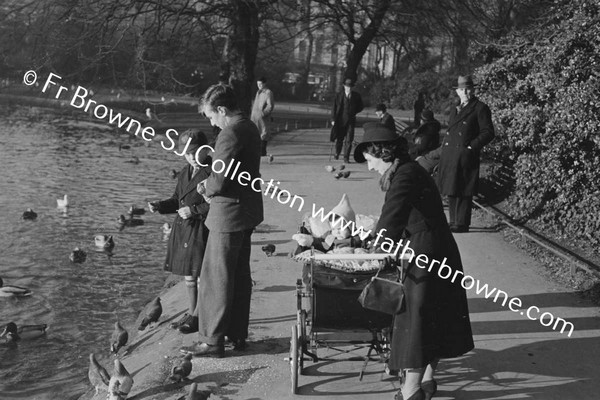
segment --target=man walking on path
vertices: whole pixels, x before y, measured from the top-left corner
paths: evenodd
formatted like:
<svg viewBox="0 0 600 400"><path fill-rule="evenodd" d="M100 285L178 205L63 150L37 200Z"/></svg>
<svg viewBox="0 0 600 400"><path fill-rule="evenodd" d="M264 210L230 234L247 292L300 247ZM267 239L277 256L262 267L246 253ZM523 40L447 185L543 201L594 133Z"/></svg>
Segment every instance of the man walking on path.
<svg viewBox="0 0 600 400"><path fill-rule="evenodd" d="M354 141L354 132L356 121L356 115L363 110L363 104L361 96L358 92L351 90L354 85L354 80L350 78L345 78L343 85L343 90L337 93L334 102L332 112L332 133L330 138L331 142L335 141L335 149L336 147L335 159L338 160L343 147L344 162L349 164L353 139Z"/></svg>
<svg viewBox="0 0 600 400"><path fill-rule="evenodd" d="M267 79L264 77L260 77L257 81L258 90L256 94L251 113L251 119L257 126L260 134L261 142L261 156L267 156L267 145L270 138L270 122L272 119L271 114L274 107L274 97L272 92L266 85ZM273 156L269 156L270 161Z"/></svg>
<svg viewBox="0 0 600 400"><path fill-rule="evenodd" d="M440 157L438 173L438 184L442 195L448 196L450 225L453 232L468 232L471 220L472 197L476 193L479 176L480 150L494 138L494 129L489 107L475 97L475 86L471 76L459 76L455 90L460 99L460 104L451 111L449 118L448 129L441 147L435 150L440 152Z"/></svg>
<svg viewBox="0 0 600 400"><path fill-rule="evenodd" d="M198 330L200 342L192 346L181 348L182 353L190 353L197 357L224 357L224 336L232 341L237 351L245 348L248 331L252 283L250 267L251 235L253 230L263 219L262 193L254 190L252 185L227 177L225 173L213 173L206 181L203 194L211 203L205 224L210 230L200 276L198 316ZM255 125L239 109L234 91L230 86L218 84L210 87L202 97L203 112L210 120L211 124L219 126L222 130L218 135L213 156L213 164L236 165L235 170L239 170L239 176L247 175L249 183L260 176L260 135Z"/></svg>

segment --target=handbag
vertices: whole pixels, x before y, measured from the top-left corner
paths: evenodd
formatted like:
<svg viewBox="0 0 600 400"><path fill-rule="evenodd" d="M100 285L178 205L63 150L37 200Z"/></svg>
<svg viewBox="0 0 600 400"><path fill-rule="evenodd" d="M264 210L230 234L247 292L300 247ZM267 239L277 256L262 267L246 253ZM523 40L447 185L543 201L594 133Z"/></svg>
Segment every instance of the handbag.
<svg viewBox="0 0 600 400"><path fill-rule="evenodd" d="M379 269L374 277L372 277L370 282L365 286L358 299L363 308L392 315L402 312L404 304L404 288L402 274L400 269L400 277L399 281L393 281L378 277L382 269Z"/></svg>

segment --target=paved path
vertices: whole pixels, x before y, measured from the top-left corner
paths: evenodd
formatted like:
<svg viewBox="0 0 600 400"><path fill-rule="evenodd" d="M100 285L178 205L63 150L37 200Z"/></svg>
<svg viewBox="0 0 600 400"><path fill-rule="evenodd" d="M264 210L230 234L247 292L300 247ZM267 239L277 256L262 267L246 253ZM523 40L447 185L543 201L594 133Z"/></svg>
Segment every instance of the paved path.
<svg viewBox="0 0 600 400"><path fill-rule="evenodd" d="M280 133L270 142L270 150L276 157L272 164L264 164L261 171L266 182L272 178L277 185L304 200L304 206L300 211L265 197L265 220L253 235L252 267L255 284L252 303L250 348L245 354L226 349L227 357L221 360L195 359L191 377L205 394L217 399L392 399L399 386L397 380L383 374L383 365L374 361L369 364L362 382L357 378L367 349L345 346L345 354L324 349L318 352L326 360L315 363L306 361L306 374L300 377L299 395L290 394L290 368L287 360L291 328L296 318L295 282L301 275L301 265L288 258L288 252L295 247L291 239L304 212L310 212L312 204L329 209L336 205L343 193L347 193L356 212L363 214L379 214L384 195L378 187L378 176L363 165L351 164L346 167L352 174L348 179L335 180L325 169L326 165L340 166L340 161L329 161L330 146L326 129ZM502 295L496 303L471 289L468 293L476 349L460 359L444 360L439 364L439 393L434 399L480 400L487 399L591 400L600 398L600 370L597 366L600 358L598 308L542 277L540 264L504 240L501 233L495 232L492 221L477 221L472 232L456 236L462 255L465 272L489 287L499 289L523 302L517 313L501 305ZM186 307L185 290L181 282L163 295L164 321L154 333L146 333L132 340L133 350L122 362L131 370L136 371L135 383L130 399L176 399L186 391L190 382L178 385L165 383L165 375L180 345L192 344L195 335L183 336L167 328L168 321L178 317ZM532 306L539 307L538 318L544 311L572 322L575 328L571 337L529 320L521 312ZM276 244L277 248L273 257L266 257L259 247L268 243Z"/></svg>

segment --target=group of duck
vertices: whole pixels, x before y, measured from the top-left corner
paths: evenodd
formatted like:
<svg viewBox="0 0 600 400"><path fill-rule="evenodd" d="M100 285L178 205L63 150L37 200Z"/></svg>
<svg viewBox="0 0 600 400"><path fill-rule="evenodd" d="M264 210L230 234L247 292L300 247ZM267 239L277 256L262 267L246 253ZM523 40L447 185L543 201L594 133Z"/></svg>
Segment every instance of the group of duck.
<svg viewBox="0 0 600 400"><path fill-rule="evenodd" d="M110 342L110 351L115 357L112 375L98 362L94 353L89 354L88 377L97 394L101 390L108 392L108 400L121 400L126 399L133 385L133 378L118 357L119 350L127 344L129 337L127 330L117 320ZM46 334L47 324L17 326L15 322L9 322L0 334L6 343L14 345L21 340L38 338ZM147 308L146 313L137 330L142 331L156 323L162 314L162 304L157 296ZM180 382L188 377L192 371L191 355L186 355L175 363L171 370L170 379L176 382ZM120 230L127 226L136 226L143 225L144 221L138 217L145 214L145 209L132 205L127 213L128 218L121 214L117 219L117 223ZM23 287L12 285L6 285L0 277L0 297L26 297L31 295L32 291ZM112 235L95 235L94 242L96 248L110 252L116 246ZM69 257L72 263L81 263L85 261L87 256L85 251L77 247L71 253ZM64 195L63 199L57 199L57 207L65 212L69 205L68 196ZM38 214L29 207L23 214L22 218L26 220L35 220ZM196 391L197 386L194 382L186 399L197 399L199 395ZM170 233L171 229L170 224L166 223L161 227L166 239Z"/></svg>

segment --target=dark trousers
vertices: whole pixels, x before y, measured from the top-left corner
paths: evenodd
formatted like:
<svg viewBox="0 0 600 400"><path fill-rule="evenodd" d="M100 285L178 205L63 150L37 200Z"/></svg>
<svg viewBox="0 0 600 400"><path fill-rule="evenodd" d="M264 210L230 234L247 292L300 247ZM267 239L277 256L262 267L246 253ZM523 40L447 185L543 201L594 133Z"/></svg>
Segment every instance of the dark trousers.
<svg viewBox="0 0 600 400"><path fill-rule="evenodd" d="M336 158L341 154L343 148L344 161L349 162L351 153L352 145L354 138L354 124L350 123L343 127L344 136L338 136L336 139Z"/></svg>
<svg viewBox="0 0 600 400"><path fill-rule="evenodd" d="M458 197L452 196L448 196L449 217L449 221L450 225L469 227L471 223L472 196Z"/></svg>
<svg viewBox="0 0 600 400"><path fill-rule="evenodd" d="M225 335L232 339L247 339L248 331L252 282L250 268L251 234L252 230L235 232L210 232L208 239L200 276L199 291L198 297L199 301L199 341L213 345L223 345Z"/></svg>
<svg viewBox="0 0 600 400"><path fill-rule="evenodd" d="M266 156L267 154L267 145L268 141L265 140L261 140L261 156Z"/></svg>

